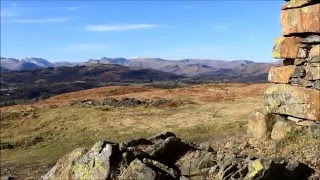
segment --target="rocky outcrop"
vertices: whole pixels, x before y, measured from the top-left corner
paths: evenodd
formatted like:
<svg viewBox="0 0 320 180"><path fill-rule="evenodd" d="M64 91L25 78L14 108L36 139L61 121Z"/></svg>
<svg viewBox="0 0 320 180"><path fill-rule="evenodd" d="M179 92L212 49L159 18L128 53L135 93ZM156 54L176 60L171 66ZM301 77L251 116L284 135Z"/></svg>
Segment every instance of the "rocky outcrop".
<svg viewBox="0 0 320 180"><path fill-rule="evenodd" d="M209 146L206 147L186 142L177 137L174 133L166 132L157 135L148 139L138 138L118 144L105 141L98 142L89 150L81 148L75 150L61 158L56 164L42 179L149 179L151 180L162 179L235 179L301 179L309 177L314 173L313 169L302 163L291 159L259 158L251 157L223 151L215 151Z"/></svg>
<svg viewBox="0 0 320 180"><path fill-rule="evenodd" d="M320 14L319 12L320 6L319 2L318 4L315 4L302 7L298 8L285 9L281 11L281 19L282 35L289 35L301 33L319 33L320 29L319 22L320 24ZM290 0L289 5L291 1L297 1L295 0Z"/></svg>
<svg viewBox="0 0 320 180"><path fill-rule="evenodd" d="M141 106L157 108L175 107L184 105L186 102L168 99L162 98L144 99L140 100L135 98L131 98L125 97L120 99L120 100L113 98L109 97L101 100L88 99L80 100L74 100L70 102L70 105L75 105L85 107L95 107L99 108L116 107L136 107Z"/></svg>

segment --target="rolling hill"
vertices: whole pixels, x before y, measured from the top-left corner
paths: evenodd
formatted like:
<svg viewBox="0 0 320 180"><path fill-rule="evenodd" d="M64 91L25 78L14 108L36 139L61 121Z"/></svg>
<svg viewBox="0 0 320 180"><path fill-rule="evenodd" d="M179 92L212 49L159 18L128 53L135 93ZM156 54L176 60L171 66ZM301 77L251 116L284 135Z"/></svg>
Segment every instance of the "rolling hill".
<svg viewBox="0 0 320 180"><path fill-rule="evenodd" d="M1 101L2 105L9 103L18 103L18 102L36 98L45 98L54 95L86 89L110 85L111 84L142 83L147 83L155 81L172 81L180 79L185 77L156 70L127 67L113 64L90 64L92 65L68 67L54 67L31 70L1 72Z"/></svg>

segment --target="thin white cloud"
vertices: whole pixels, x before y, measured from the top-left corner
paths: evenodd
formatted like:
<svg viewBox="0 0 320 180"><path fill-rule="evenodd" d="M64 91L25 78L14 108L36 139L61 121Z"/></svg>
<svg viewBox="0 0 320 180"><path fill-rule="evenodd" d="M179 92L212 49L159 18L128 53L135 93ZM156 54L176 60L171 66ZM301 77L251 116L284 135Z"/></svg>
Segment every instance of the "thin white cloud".
<svg viewBox="0 0 320 180"><path fill-rule="evenodd" d="M224 30L228 29L228 26L224 25L216 25L212 26L213 29L218 30Z"/></svg>
<svg viewBox="0 0 320 180"><path fill-rule="evenodd" d="M125 25L91 25L85 26L85 30L90 31L102 31L100 32L107 31L126 31L142 29L149 29L159 27L159 25L151 24L129 24Z"/></svg>
<svg viewBox="0 0 320 180"><path fill-rule="evenodd" d="M14 19L10 20L10 22L15 23L34 23L38 24L47 23L52 23L65 22L71 20L68 18L46 18L42 19Z"/></svg>

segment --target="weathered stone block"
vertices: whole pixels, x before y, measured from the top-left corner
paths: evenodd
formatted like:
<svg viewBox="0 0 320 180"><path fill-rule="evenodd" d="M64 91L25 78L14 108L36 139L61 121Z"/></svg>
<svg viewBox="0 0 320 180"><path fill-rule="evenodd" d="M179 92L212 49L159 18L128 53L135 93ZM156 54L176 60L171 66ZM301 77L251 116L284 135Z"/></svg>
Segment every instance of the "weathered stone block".
<svg viewBox="0 0 320 180"><path fill-rule="evenodd" d="M302 58L307 58L308 56L308 50L309 49L300 47L298 51L297 58L304 59Z"/></svg>
<svg viewBox="0 0 320 180"><path fill-rule="evenodd" d="M269 113L265 113L258 111L254 111L250 116L248 122L248 128L247 130L248 134L256 139L266 139L270 137L271 131L273 126L275 122L273 117L274 115Z"/></svg>
<svg viewBox="0 0 320 180"><path fill-rule="evenodd" d="M153 180L159 178L157 175L156 171L155 171L147 165L140 160L139 159L135 159L135 160L131 162L127 169L125 171L120 179L148 179Z"/></svg>
<svg viewBox="0 0 320 180"><path fill-rule="evenodd" d="M320 56L320 45L316 45L312 47L309 53L309 58L316 57L316 56Z"/></svg>
<svg viewBox="0 0 320 180"><path fill-rule="evenodd" d="M293 75L291 76L294 77L298 77L302 78L306 75L306 71L304 66L295 66Z"/></svg>
<svg viewBox="0 0 320 180"><path fill-rule="evenodd" d="M302 38L296 37L279 37L274 40L273 54L272 52L273 58L280 59L289 58L293 58L291 59L297 58L299 50L299 46L301 39Z"/></svg>
<svg viewBox="0 0 320 180"><path fill-rule="evenodd" d="M320 62L320 56L316 56L314 57L310 57L307 59L309 64L313 66L319 66Z"/></svg>
<svg viewBox="0 0 320 180"><path fill-rule="evenodd" d="M265 106L268 111L274 113L289 115L300 118L318 121L320 121L320 91L314 89L310 89L294 86L283 84L277 84L272 86L265 92L264 101Z"/></svg>
<svg viewBox="0 0 320 180"><path fill-rule="evenodd" d="M315 2L315 0L290 0L289 2L283 5L282 5L281 9L286 9L300 7L306 5L310 3Z"/></svg>
<svg viewBox="0 0 320 180"><path fill-rule="evenodd" d="M315 121L308 120L304 120L304 121L297 122L296 124L300 126L311 126L316 125Z"/></svg>
<svg viewBox="0 0 320 180"><path fill-rule="evenodd" d="M289 83L289 81L293 74L295 69L295 66L293 65L288 66L274 67L273 67L269 70L268 79L269 82L284 83Z"/></svg>
<svg viewBox="0 0 320 180"><path fill-rule="evenodd" d="M320 4L316 4L312 5L299 8L283 10L281 12L281 19L282 35L287 35L297 33L319 33L320 31L320 25L319 27L320 19Z"/></svg>
<svg viewBox="0 0 320 180"><path fill-rule="evenodd" d="M274 140L279 141L284 139L290 135L290 134L293 130L293 128L291 124L290 123L290 122L281 121L277 121L274 125L274 126L271 133L271 138Z"/></svg>
<svg viewBox="0 0 320 180"><path fill-rule="evenodd" d="M76 162L80 160L88 151L88 150L83 148L79 148L74 150L68 154L62 157L56 164L47 174L42 177L42 179L46 180L53 179L71 179L75 178L75 175L71 173L74 167L73 168L72 162Z"/></svg>
<svg viewBox="0 0 320 180"><path fill-rule="evenodd" d="M320 90L320 80L316 80L313 85L314 88Z"/></svg>
<svg viewBox="0 0 320 180"><path fill-rule="evenodd" d="M302 43L307 44L320 44L320 35L310 35L306 37L301 40Z"/></svg>
<svg viewBox="0 0 320 180"><path fill-rule="evenodd" d="M118 153L119 149L118 145L104 141L100 141L95 143L92 148L88 151L85 149L79 149L75 150L70 154L67 155L63 158L59 160L55 166L42 178L45 179L108 179L111 175L111 163Z"/></svg>
<svg viewBox="0 0 320 180"><path fill-rule="evenodd" d="M312 81L301 78L294 78L294 77L290 80L291 84L300 86L310 88L314 86L314 83Z"/></svg>
<svg viewBox="0 0 320 180"><path fill-rule="evenodd" d="M306 66L306 77L304 77L308 80L316 80L320 79L320 67Z"/></svg>
<svg viewBox="0 0 320 180"><path fill-rule="evenodd" d="M294 65L301 65L305 63L306 62L308 61L305 59L295 59L294 61Z"/></svg>

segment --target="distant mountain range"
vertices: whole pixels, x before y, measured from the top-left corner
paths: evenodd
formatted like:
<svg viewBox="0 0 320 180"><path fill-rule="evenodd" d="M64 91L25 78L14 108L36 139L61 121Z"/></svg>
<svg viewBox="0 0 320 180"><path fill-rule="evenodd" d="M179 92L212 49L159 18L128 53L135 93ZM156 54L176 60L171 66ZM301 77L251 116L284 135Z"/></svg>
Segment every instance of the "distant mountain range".
<svg viewBox="0 0 320 180"><path fill-rule="evenodd" d="M157 58L133 58L129 59L123 58L110 58L104 57L100 59L90 59L85 62L74 63L70 62L57 62L53 63L41 58L33 58L35 57L18 59L12 58L7 58L1 57L1 71L8 71L31 70L52 67L58 67L65 66L72 67L81 65L100 64L114 64L129 67L133 67L153 69L165 72L188 77L207 77L215 75L220 75L226 74L230 76L245 75L255 75L266 74L271 66L275 66L275 63L256 63L252 61L245 60L225 61L221 60L203 59L192 59L172 60L168 60Z"/></svg>
<svg viewBox="0 0 320 180"><path fill-rule="evenodd" d="M13 58L4 58L2 56L0 61L1 63L1 70L3 71L7 71L30 70L42 68L53 67L56 66L52 63L44 59L40 58L32 58L34 57L28 58L17 59Z"/></svg>
<svg viewBox="0 0 320 180"><path fill-rule="evenodd" d="M277 64L267 63L256 63L252 61L241 60L233 61L227 61L203 59L168 60L156 58L134 58L130 59L120 58L108 58L104 57L100 59L89 59L88 61L79 63L61 62L53 63L41 58L24 58L20 59L8 58L1 58L1 78L0 76L1 86L0 97L1 99L0 106L21 103L31 100L47 98L54 95L86 89L112 85L119 85L137 83L141 83L145 85L150 85L155 87L172 88L182 85L218 82L266 82L269 68Z"/></svg>

